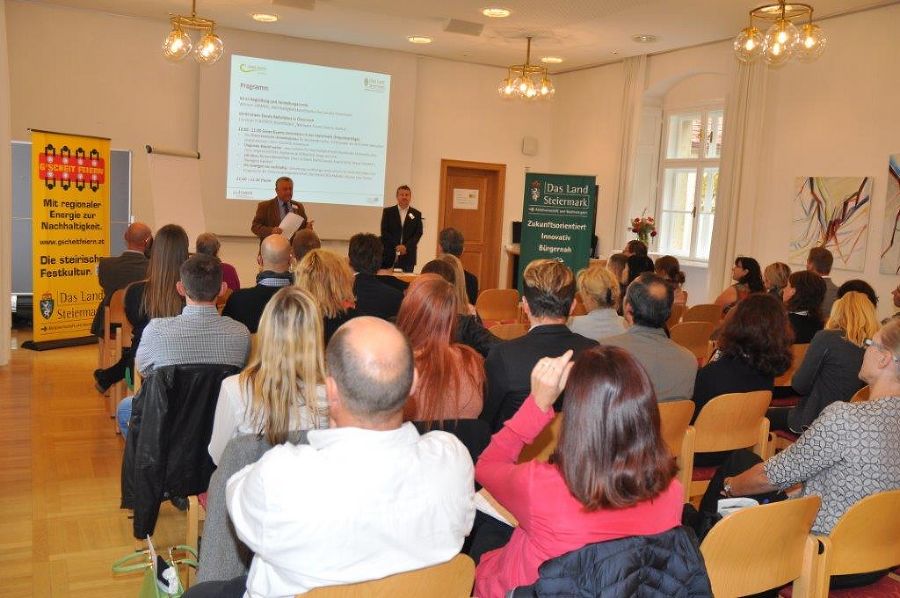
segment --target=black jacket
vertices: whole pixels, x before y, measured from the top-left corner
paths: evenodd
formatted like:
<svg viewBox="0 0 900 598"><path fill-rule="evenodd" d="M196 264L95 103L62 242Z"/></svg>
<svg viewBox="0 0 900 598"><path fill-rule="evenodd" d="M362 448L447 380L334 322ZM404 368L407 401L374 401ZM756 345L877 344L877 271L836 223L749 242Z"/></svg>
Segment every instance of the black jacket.
<svg viewBox="0 0 900 598"><path fill-rule="evenodd" d="M477 301L479 286L478 278L475 275L468 271L464 271L465 283L467 296L471 304L475 305Z"/></svg>
<svg viewBox="0 0 900 598"><path fill-rule="evenodd" d="M115 291L122 289L135 282L145 279L149 261L143 254L136 251L127 251L118 256L99 259L97 267L98 279L104 293L103 299L99 305L91 326L91 333L97 336L103 336L104 324L104 308L108 306Z"/></svg>
<svg viewBox="0 0 900 598"><path fill-rule="evenodd" d="M394 266L401 268L405 271L411 272L417 261L417 245L423 233L423 225L421 212L410 206L407 213L405 221L401 224L399 207L395 206L384 208L381 221L381 236L384 249L382 260L382 267L387 268ZM406 255L400 256L395 255L397 245L402 243L407 249Z"/></svg>
<svg viewBox="0 0 900 598"><path fill-rule="evenodd" d="M663 533L649 536L635 536L589 545L543 563L539 569L539 580L533 585L516 589L512 598L565 598L574 597L705 598L713 596L710 583L695 535L689 528L680 526Z"/></svg>
<svg viewBox="0 0 900 598"><path fill-rule="evenodd" d="M184 497L201 493L207 490L211 474L215 468L208 451L216 405L222 380L241 371L237 366L193 364L160 367L149 372L134 400L122 467L122 507L134 510L133 528L135 538L142 539L153 533L161 502L172 497Z"/></svg>
<svg viewBox="0 0 900 598"><path fill-rule="evenodd" d="M461 314L457 316L455 342L464 344L471 347L486 358L493 346L502 342L501 340L484 327L483 323L477 315L465 315Z"/></svg>
<svg viewBox="0 0 900 598"><path fill-rule="evenodd" d="M262 313L269 300L283 287L274 287L257 284L253 287L236 290L229 297L221 314L244 324L248 329L250 333L256 333Z"/></svg>
<svg viewBox="0 0 900 598"><path fill-rule="evenodd" d="M353 293L356 298L356 309L357 315L366 316L373 316L388 320L396 317L403 299L403 293L398 290L379 281L376 275L359 272L354 279Z"/></svg>

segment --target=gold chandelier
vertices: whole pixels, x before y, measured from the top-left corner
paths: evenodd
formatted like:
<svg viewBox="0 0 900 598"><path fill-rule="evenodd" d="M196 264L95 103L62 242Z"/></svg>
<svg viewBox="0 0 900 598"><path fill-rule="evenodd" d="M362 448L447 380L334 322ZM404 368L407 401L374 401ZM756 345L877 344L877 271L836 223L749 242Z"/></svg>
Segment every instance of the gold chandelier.
<svg viewBox="0 0 900 598"><path fill-rule="evenodd" d="M550 98L555 94L555 89L546 67L530 64L530 53L532 37L528 35L527 42L526 60L524 64L509 66L507 76L500 84L498 91L502 98L521 98L529 100Z"/></svg>
<svg viewBox="0 0 900 598"><path fill-rule="evenodd" d="M762 56L768 65L775 67L785 64L793 57L803 62L811 62L822 54L827 40L821 28L812 22L813 6L801 3L787 3L783 0L777 3L761 6L750 11L750 24L738 34L734 41L734 51L738 59L747 63L753 62ZM754 19L772 23L764 35L754 24ZM792 22L796 21L806 21L800 28Z"/></svg>
<svg viewBox="0 0 900 598"><path fill-rule="evenodd" d="M223 41L214 33L215 24L213 20L196 16L196 0L192 0L191 16L174 15L170 14L172 29L165 40L163 46L164 56L171 61L180 61L192 51L196 61L202 64L211 65L218 61L223 54L224 48ZM197 45L193 46L191 38L185 29L191 29L203 32Z"/></svg>

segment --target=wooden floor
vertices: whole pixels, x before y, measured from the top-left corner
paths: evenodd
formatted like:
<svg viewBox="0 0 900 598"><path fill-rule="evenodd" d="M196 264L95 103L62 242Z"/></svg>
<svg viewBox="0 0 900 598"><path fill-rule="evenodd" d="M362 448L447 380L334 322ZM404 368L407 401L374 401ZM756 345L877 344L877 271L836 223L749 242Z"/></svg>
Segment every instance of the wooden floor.
<svg viewBox="0 0 900 598"><path fill-rule="evenodd" d="M112 576L111 562L135 549L129 512L120 509L120 472L123 444L92 382L91 373L96 366L97 350L95 345L37 352L16 348L31 335L14 331L11 364L0 368L0 597L53 596L127 597L137 595L141 575ZM166 502L161 511L153 542L159 547L183 543L187 517Z"/></svg>

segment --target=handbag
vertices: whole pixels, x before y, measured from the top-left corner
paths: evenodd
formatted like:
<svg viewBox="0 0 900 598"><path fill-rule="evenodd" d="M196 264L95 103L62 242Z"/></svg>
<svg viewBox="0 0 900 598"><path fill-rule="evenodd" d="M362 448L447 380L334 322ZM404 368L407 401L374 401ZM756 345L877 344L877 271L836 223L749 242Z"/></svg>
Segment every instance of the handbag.
<svg viewBox="0 0 900 598"><path fill-rule="evenodd" d="M178 575L178 565L186 565L196 568L198 564L196 551L192 547L185 545L179 545L168 549L169 559L167 560L157 554L151 542L147 550L132 553L121 558L114 562L112 566L113 573L118 574L140 571L144 572L137 598L179 598L185 593L185 588ZM174 552L179 550L186 555L181 558L175 559Z"/></svg>

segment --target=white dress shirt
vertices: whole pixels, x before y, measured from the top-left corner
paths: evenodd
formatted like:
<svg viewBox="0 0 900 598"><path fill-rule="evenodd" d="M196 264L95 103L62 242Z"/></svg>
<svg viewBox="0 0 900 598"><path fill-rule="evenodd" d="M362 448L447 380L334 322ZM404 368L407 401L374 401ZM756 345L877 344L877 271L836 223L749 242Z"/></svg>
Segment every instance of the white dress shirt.
<svg viewBox="0 0 900 598"><path fill-rule="evenodd" d="M267 452L261 460L230 477L226 490L227 507L238 535L255 554L247 581L246 597L289 598L320 586L346 584L379 578L448 561L458 553L474 521L474 468L467 449L452 435L437 430L421 436L410 422L392 431L375 431L349 427L309 431L309 445L280 445Z"/></svg>

